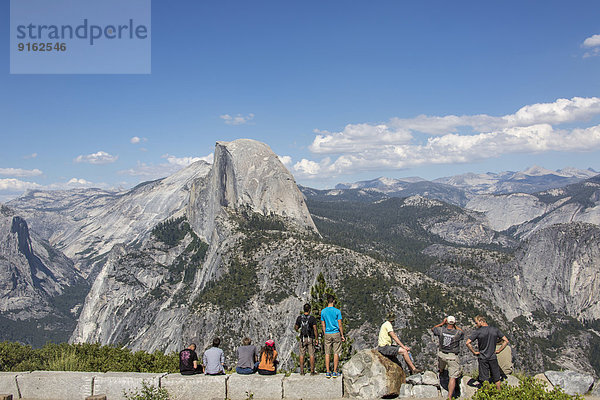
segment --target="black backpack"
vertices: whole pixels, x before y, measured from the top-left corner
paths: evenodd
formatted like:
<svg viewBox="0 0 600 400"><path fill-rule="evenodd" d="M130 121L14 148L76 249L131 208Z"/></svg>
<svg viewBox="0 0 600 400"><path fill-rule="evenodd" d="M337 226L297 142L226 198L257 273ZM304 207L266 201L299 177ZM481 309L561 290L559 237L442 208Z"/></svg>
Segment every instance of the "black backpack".
<svg viewBox="0 0 600 400"><path fill-rule="evenodd" d="M310 337L310 328L311 328L309 323L310 315L303 314L301 315L300 324L300 336L303 337Z"/></svg>

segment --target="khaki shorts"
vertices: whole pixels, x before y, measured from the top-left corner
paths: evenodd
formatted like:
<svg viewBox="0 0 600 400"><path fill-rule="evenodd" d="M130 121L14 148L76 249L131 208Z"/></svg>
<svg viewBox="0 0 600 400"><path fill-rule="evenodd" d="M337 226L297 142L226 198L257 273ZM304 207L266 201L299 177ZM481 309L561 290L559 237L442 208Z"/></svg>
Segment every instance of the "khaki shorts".
<svg viewBox="0 0 600 400"><path fill-rule="evenodd" d="M459 363L458 355L451 353L444 353L440 351L438 353L439 370L444 370L448 368L449 378L458 378L462 375L462 370Z"/></svg>
<svg viewBox="0 0 600 400"><path fill-rule="evenodd" d="M333 354L341 354L341 335L338 331L338 333L328 334L324 334L324 343L325 355L330 354L333 348Z"/></svg>
<svg viewBox="0 0 600 400"><path fill-rule="evenodd" d="M315 352L314 339L313 339L309 337L304 337L300 339L300 356L303 357L308 351L309 357L314 357Z"/></svg>

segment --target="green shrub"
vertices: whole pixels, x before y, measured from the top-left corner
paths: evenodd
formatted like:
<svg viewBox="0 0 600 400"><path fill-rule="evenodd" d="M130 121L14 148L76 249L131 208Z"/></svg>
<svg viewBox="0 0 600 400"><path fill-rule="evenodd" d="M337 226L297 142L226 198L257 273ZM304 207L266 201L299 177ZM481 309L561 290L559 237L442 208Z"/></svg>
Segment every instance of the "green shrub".
<svg viewBox="0 0 600 400"><path fill-rule="evenodd" d="M39 349L34 349L30 346L9 342L1 342L0 347L0 371L20 371L43 370L68 371L117 372L150 372L154 373L165 372L178 372L178 354L174 352L166 355L158 350L151 354L143 351L132 353L129 349L111 345L103 346L99 344L69 344L65 343L57 344L49 343Z"/></svg>
<svg viewBox="0 0 600 400"><path fill-rule="evenodd" d="M500 391L497 390L496 386L485 382L482 388L478 390L472 398L472 400L573 400L584 398L578 395L571 396L563 392L562 388L556 387L551 391L545 391L545 384L531 377L527 377L520 382L519 386L515 387L504 385Z"/></svg>
<svg viewBox="0 0 600 400"><path fill-rule="evenodd" d="M142 388L138 390L133 390L128 392L124 390L124 395L127 400L169 400L169 396L168 391L164 388L156 387L153 385L149 385L146 381L142 381Z"/></svg>

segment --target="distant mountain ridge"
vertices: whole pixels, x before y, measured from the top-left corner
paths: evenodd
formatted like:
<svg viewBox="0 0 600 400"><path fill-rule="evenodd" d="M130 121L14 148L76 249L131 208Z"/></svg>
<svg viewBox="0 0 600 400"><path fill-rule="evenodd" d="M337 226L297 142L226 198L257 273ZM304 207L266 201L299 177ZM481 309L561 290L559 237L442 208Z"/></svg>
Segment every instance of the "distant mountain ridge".
<svg viewBox="0 0 600 400"><path fill-rule="evenodd" d="M496 173L489 172L480 174L470 173L440 178L429 181L419 177L412 177L395 179L382 177L374 179L352 183L342 183L335 186L335 190L344 189L363 189L377 191L392 196L404 197L415 194L425 194L416 192L427 184L429 192L438 185L443 185L436 188L440 193L448 192L450 187L460 191L464 191L463 195L454 198L469 198L475 195L486 194L531 193L561 187L587 179L600 173L590 168L586 169L580 169L568 167L554 171L537 166L533 166L523 171L507 171ZM448 199L437 198L441 200L448 201ZM460 203L453 202L451 203L461 205Z"/></svg>

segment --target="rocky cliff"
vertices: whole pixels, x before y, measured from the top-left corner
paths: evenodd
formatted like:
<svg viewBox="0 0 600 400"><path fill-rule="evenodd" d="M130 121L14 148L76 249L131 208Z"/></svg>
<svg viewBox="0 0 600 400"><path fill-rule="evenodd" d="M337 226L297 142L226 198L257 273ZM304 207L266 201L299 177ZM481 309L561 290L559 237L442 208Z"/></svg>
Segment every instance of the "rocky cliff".
<svg viewBox="0 0 600 400"><path fill-rule="evenodd" d="M237 210L241 208L265 215L273 214L282 217L300 229L314 232L316 229L305 204L304 199L291 174L267 145L253 140L242 139L231 142L217 142L215 149L214 163L208 175L194 181L187 210L191 226L200 237L210 242L217 217L228 210Z"/></svg>
<svg viewBox="0 0 600 400"><path fill-rule="evenodd" d="M189 200L190 187L195 179L206 175L210 170L210 165L199 161L169 177L155 181L144 183L126 192L113 192L94 189L46 192L42 191L30 191L24 196L12 201L8 205L26 218L35 232L74 261L75 268L85 277L92 279L98 272L108 253L116 244L131 243L143 239L155 225L169 218L183 215Z"/></svg>

